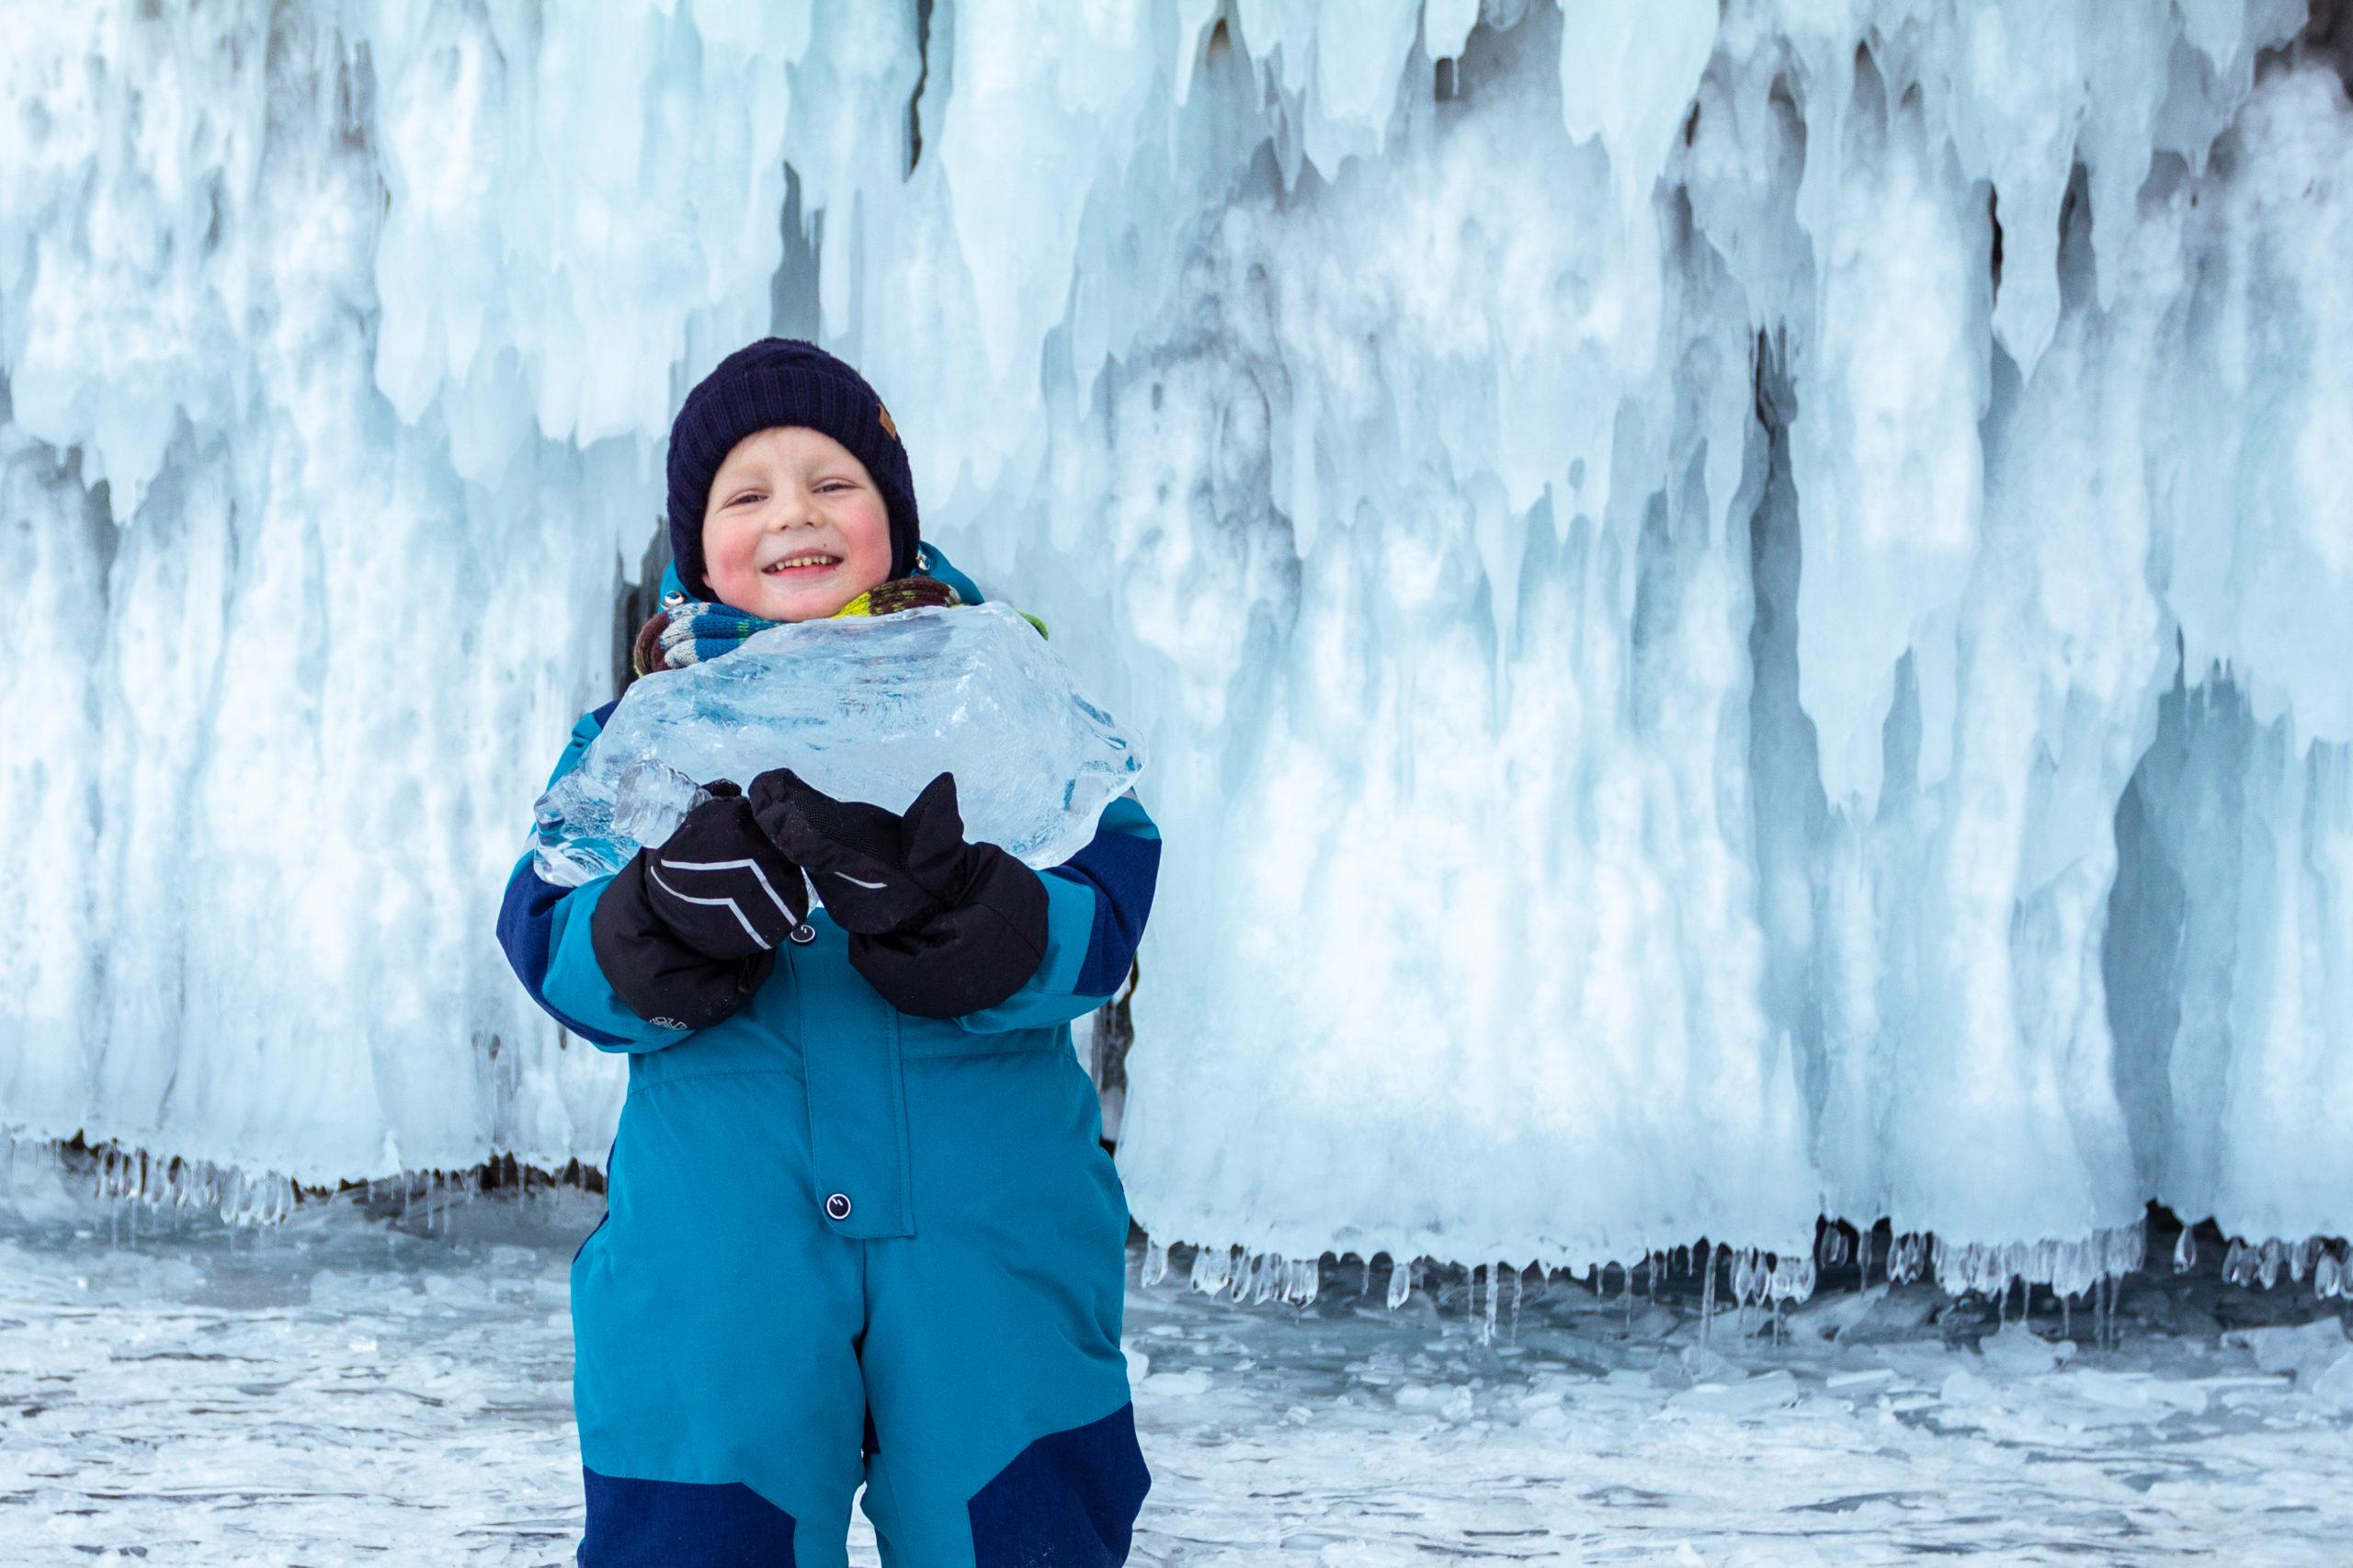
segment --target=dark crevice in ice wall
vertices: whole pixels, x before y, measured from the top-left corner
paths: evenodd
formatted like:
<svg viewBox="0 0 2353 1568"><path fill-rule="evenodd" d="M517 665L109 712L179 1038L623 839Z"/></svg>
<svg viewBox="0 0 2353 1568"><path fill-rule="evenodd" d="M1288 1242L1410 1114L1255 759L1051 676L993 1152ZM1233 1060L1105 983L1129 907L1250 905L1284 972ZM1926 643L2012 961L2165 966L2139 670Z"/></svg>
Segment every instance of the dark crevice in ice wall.
<svg viewBox="0 0 2353 1568"><path fill-rule="evenodd" d="M801 181L798 171L788 163L785 169L785 200L779 222L782 248L779 263L770 283L770 332L780 336L815 340L821 328L819 295L819 257L823 244L824 215L821 210L813 222L804 211Z"/></svg>
<svg viewBox="0 0 2353 1568"><path fill-rule="evenodd" d="M665 521L658 519L642 557L635 585L624 579L616 584L616 605L613 627L613 693L624 691L633 678L631 650L636 631L654 612L658 605L662 574L670 562L671 553Z"/></svg>
<svg viewBox="0 0 2353 1568"><path fill-rule="evenodd" d="M2165 852L2148 790L2155 780L2179 775L2185 737L2180 717L2183 689L2178 682L2164 702L2158 734L2120 798L2114 816L2118 862L2102 935L2101 966L2114 1049L2114 1071L2142 1191L2155 1193L2164 1176L2159 1164L2165 1131L2174 1112L2169 1059L2181 1019L2180 974L2188 892Z"/></svg>
<svg viewBox="0 0 2353 1568"><path fill-rule="evenodd" d="M911 177L919 164L924 146L921 107L930 74L934 0L916 0L916 35L919 63L918 76L908 98L906 125L907 149L905 172Z"/></svg>
<svg viewBox="0 0 2353 1568"><path fill-rule="evenodd" d="M1802 547L1786 433L1798 406L1783 344L1760 332L1754 343L1756 440L1765 448L1764 484L1749 517L1753 609L1748 642L1752 674L1748 733L1750 835L1756 864L1759 926L1766 942L1765 1004L1775 1027L1790 1031L1802 1096L1809 1106L1820 1106L1824 1093L1823 1022L1811 947L1801 934L1821 926L1823 893L1813 871L1829 810L1820 781L1816 730L1799 702L1796 620ZM1791 902L1802 903L1802 919L1784 917Z"/></svg>
<svg viewBox="0 0 2353 1568"><path fill-rule="evenodd" d="M2306 25L2297 42L2297 51L2308 58L2316 58L2327 62L2346 84L2349 94L2353 94L2353 0L2311 0Z"/></svg>

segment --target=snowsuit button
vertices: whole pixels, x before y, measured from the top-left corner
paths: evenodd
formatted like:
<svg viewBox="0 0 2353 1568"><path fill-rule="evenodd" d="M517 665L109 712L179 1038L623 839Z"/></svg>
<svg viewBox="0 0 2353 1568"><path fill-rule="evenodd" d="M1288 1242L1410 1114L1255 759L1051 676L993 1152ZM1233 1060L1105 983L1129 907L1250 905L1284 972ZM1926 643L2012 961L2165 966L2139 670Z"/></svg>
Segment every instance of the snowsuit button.
<svg viewBox="0 0 2353 1568"><path fill-rule="evenodd" d="M829 1217L836 1221L845 1220L851 1210L851 1199L845 1194L837 1191L829 1195L825 1200L825 1210Z"/></svg>

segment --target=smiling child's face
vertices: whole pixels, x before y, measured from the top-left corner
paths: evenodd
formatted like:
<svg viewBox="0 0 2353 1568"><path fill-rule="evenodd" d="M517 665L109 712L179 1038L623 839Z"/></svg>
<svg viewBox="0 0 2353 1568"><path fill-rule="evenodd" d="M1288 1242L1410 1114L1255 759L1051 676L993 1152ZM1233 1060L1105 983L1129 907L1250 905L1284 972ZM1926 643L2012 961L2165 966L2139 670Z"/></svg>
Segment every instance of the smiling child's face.
<svg viewBox="0 0 2353 1568"><path fill-rule="evenodd" d="M827 617L888 577L892 555L887 504L868 471L846 447L823 432L802 426L772 426L750 434L732 449L714 476L700 529L707 581L717 598L740 610L771 620L796 621Z"/></svg>

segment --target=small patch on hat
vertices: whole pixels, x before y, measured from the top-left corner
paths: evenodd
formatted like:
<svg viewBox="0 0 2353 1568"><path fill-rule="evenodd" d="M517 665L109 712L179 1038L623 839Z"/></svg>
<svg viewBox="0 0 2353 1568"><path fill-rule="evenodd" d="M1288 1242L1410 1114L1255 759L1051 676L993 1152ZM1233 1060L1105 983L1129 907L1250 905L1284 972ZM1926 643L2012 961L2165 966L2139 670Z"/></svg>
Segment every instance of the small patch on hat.
<svg viewBox="0 0 2353 1568"><path fill-rule="evenodd" d="M895 440L900 439L900 434L888 408L878 402L878 411L880 423L888 434Z"/></svg>

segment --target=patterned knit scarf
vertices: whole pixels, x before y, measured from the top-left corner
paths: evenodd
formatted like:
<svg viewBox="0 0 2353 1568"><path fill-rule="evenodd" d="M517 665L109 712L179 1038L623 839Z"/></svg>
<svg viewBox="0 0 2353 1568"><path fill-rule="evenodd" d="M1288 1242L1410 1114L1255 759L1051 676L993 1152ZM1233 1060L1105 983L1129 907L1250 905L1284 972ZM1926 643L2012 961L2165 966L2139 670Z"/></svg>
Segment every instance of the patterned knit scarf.
<svg viewBox="0 0 2353 1568"><path fill-rule="evenodd" d="M703 663L733 651L753 635L783 623L756 617L720 602L706 602L676 594L642 627L632 642L632 668L637 676ZM830 619L886 615L920 608L956 606L963 602L952 585L926 575L886 580L844 605Z"/></svg>

